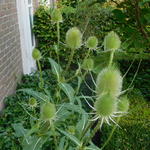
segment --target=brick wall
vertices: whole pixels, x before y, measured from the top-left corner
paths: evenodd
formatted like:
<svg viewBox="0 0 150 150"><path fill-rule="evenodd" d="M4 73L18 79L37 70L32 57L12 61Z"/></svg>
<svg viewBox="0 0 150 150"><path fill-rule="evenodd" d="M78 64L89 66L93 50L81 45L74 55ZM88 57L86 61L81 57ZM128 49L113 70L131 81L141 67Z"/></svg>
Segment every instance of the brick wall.
<svg viewBox="0 0 150 150"><path fill-rule="evenodd" d="M21 58L20 39L19 30L17 14L16 1L17 0L0 0L0 102L2 102L3 98L8 95L14 92L18 78L21 76L22 72L22 62Z"/></svg>

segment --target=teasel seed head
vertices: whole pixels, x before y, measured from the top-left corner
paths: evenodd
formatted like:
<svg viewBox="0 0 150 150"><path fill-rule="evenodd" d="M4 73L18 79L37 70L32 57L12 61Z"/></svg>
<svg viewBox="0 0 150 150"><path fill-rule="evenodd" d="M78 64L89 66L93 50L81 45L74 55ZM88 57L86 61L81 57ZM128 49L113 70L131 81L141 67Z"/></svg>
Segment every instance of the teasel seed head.
<svg viewBox="0 0 150 150"><path fill-rule="evenodd" d="M111 117L111 115L112 115L116 112L117 108L117 102L116 98L109 94L101 94L103 95L99 96L95 102L94 107L96 111L97 115L98 115L102 117Z"/></svg>
<svg viewBox="0 0 150 150"><path fill-rule="evenodd" d="M51 16L51 20L55 23L57 23L62 22L63 18L62 20L62 15L60 9L54 9Z"/></svg>
<svg viewBox="0 0 150 150"><path fill-rule="evenodd" d="M84 60L82 67L83 69L91 71L92 69L93 71L94 66L94 62L92 58L88 58Z"/></svg>
<svg viewBox="0 0 150 150"><path fill-rule="evenodd" d="M90 36L92 37L89 37L86 43L87 48L91 49L95 49L96 48L98 44L98 39L94 36Z"/></svg>
<svg viewBox="0 0 150 150"><path fill-rule="evenodd" d="M79 29L75 27L74 27L70 29L69 29L66 34L66 43L68 47L74 50L80 48L82 43L82 35Z"/></svg>
<svg viewBox="0 0 150 150"><path fill-rule="evenodd" d="M32 108L37 106L37 100L36 99L32 97L32 98L29 99L29 104Z"/></svg>
<svg viewBox="0 0 150 150"><path fill-rule="evenodd" d="M55 105L49 102L45 102L41 107L41 119L45 121L46 121L54 119L54 118L56 114L56 109Z"/></svg>
<svg viewBox="0 0 150 150"><path fill-rule="evenodd" d="M118 104L118 111L125 113L128 112L129 106L129 100L126 95L124 96L123 96L119 99Z"/></svg>
<svg viewBox="0 0 150 150"><path fill-rule="evenodd" d="M35 48L32 53L32 57L35 58L33 59L37 61L41 59L42 56L41 55L40 51L36 48Z"/></svg>
<svg viewBox="0 0 150 150"><path fill-rule="evenodd" d="M96 85L97 85L96 89L97 95L99 95L103 93L108 93L115 97L119 96L121 92L122 88L122 85L123 79L119 70L113 66L112 67L108 67L103 69L99 74L97 78Z"/></svg>
<svg viewBox="0 0 150 150"><path fill-rule="evenodd" d="M73 126L69 126L68 128L68 132L73 135L75 134L75 132L76 128Z"/></svg>
<svg viewBox="0 0 150 150"><path fill-rule="evenodd" d="M109 32L107 36L105 36L104 43L104 49L107 50L116 50L120 48L121 42L119 36L113 31L110 32L110 34Z"/></svg>

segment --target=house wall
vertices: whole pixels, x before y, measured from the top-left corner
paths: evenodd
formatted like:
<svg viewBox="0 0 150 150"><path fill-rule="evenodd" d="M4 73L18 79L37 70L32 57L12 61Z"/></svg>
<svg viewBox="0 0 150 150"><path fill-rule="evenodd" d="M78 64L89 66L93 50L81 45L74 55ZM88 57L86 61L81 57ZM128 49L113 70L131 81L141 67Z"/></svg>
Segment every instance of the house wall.
<svg viewBox="0 0 150 150"><path fill-rule="evenodd" d="M15 92L17 82L20 80L23 70L22 64L22 60L20 36L19 26L18 22L17 9L17 4L16 0L0 0L0 112L3 106L3 99L7 96ZM33 0L34 11L38 6L38 0Z"/></svg>
<svg viewBox="0 0 150 150"><path fill-rule="evenodd" d="M20 77L22 73L22 62L21 57L20 38L18 23L17 12L16 4L16 0L0 0L0 101L1 103L4 98L4 97L13 93L15 89L17 81Z"/></svg>

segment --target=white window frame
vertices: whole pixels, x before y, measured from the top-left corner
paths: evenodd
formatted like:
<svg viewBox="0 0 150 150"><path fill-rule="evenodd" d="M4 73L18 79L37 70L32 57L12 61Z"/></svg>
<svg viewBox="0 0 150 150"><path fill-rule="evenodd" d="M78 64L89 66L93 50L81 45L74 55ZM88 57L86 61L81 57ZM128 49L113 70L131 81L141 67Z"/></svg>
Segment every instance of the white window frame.
<svg viewBox="0 0 150 150"><path fill-rule="evenodd" d="M32 52L35 46L35 40L33 36L34 43L32 46L32 39L31 34L32 36L32 31L30 23L29 12L29 8L31 8L32 20L33 22L33 9L32 0L31 1L31 6L28 2L28 0L17 0L17 4L18 18L20 34L21 49L22 55L23 72L25 74L29 74L34 71L36 70L36 63L32 57Z"/></svg>
<svg viewBox="0 0 150 150"><path fill-rule="evenodd" d="M33 43L32 45L32 49L36 48L35 47L35 37L32 31L33 23L33 11L34 13L33 6L33 0L31 0L31 4L27 3L28 11L29 21L30 23L30 17L29 8L31 8L31 21L32 21L30 26L31 40ZM27 0L28 2L30 1L28 0ZM32 40L33 40L34 41L32 41Z"/></svg>

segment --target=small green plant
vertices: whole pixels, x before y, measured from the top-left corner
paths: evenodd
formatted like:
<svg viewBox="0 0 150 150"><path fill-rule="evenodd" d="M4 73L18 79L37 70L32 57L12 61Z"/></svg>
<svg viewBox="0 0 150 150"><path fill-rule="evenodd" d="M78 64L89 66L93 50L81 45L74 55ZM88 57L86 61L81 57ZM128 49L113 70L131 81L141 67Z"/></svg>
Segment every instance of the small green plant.
<svg viewBox="0 0 150 150"><path fill-rule="evenodd" d="M62 20L61 11L56 9L57 10L53 10L52 22L57 23L57 61L52 58L48 58L51 68L52 74L54 75L56 83L48 91L47 86L51 86L46 84L47 80L44 80L40 63L41 55L37 49L34 49L33 53L33 57L37 62L40 75L39 80L40 86L40 90L36 91L31 88L27 89L20 89L19 91L30 95L36 99L30 99L28 103L32 106L31 111L24 103L20 104L29 116L30 120L30 128L25 129L21 123L13 125L16 132L16 137L22 138L21 143L23 150L30 149L35 150L41 150L49 140L51 150L90 150L90 149L97 150L103 149L107 145L119 123L120 118L128 112L129 104L128 98L124 96L126 91L122 91L123 78L118 68L113 63L115 53L120 47L121 42L120 39L116 33L112 31L104 38L104 51L109 51L110 55L109 62L106 68L103 68L99 73L96 82L92 74L94 67L94 63L89 53L94 50L100 51L97 46L98 44L98 40L94 35L88 38L87 42L83 43L83 33L78 28L74 27L68 30L66 34L66 49L71 52L68 58L68 62L65 67L62 67L59 58L59 48L61 45L60 38L59 24ZM93 143L92 139L98 130L102 128L103 124L109 125L114 124L114 127L104 145L100 148ZM81 50L84 45L87 49L87 54L81 63L78 63L78 68L76 69L71 66L74 56L74 52ZM80 89L81 87L81 83L85 83L87 86L94 94L93 96L87 96L82 93ZM93 90L87 83L85 78L88 73L91 77L91 78L95 87ZM86 111L84 104L87 103L89 107L89 111ZM74 79L77 83L77 86L73 86L71 83ZM95 127L92 128L94 123L96 123Z"/></svg>

